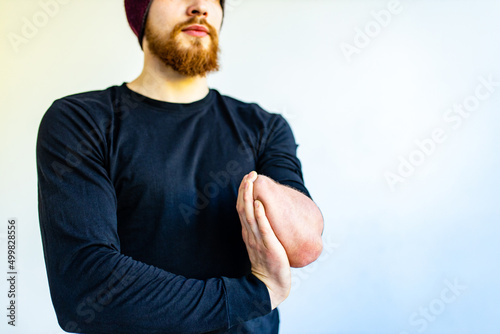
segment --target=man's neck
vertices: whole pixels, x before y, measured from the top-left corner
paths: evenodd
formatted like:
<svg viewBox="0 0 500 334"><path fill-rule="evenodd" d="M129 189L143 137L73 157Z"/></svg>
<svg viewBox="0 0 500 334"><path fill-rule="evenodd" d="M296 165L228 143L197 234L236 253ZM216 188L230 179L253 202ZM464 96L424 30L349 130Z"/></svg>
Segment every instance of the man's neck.
<svg viewBox="0 0 500 334"><path fill-rule="evenodd" d="M209 93L207 78L198 76L194 77L189 77L182 75L171 68L164 65L156 59L146 57L143 70L139 77L127 84L127 87L136 92L147 97L157 100L174 103L191 103L202 99Z"/></svg>

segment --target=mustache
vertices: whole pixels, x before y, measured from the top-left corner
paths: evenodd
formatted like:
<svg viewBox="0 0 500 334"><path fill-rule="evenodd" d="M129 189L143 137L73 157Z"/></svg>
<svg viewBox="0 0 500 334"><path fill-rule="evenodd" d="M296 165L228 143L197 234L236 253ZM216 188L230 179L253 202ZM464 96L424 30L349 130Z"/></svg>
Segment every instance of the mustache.
<svg viewBox="0 0 500 334"><path fill-rule="evenodd" d="M172 36L174 36L181 32L182 32L182 30L194 24L202 25L206 27L209 31L210 36L217 36L217 32L215 28L210 24L209 24L205 18L200 18L195 16L188 20L188 21L180 23L174 26L173 30L172 31Z"/></svg>

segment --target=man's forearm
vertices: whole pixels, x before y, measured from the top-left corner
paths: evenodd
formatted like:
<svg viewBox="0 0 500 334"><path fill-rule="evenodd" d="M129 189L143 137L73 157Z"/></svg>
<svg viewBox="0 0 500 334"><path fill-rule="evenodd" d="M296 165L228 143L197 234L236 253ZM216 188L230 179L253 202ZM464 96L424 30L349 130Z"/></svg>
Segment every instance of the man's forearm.
<svg viewBox="0 0 500 334"><path fill-rule="evenodd" d="M287 186L278 183L266 176L259 175L254 183L254 198L259 200L263 203L268 218L273 230L285 249L292 267L302 267L316 260L322 252L322 243L321 236L323 229L323 218L319 209L311 199L299 191Z"/></svg>

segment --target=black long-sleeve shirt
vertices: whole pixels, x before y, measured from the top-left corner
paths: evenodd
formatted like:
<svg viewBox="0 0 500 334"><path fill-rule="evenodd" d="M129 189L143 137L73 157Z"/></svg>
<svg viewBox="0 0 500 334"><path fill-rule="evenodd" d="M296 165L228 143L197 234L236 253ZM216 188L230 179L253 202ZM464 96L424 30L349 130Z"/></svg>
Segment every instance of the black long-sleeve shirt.
<svg viewBox="0 0 500 334"><path fill-rule="evenodd" d="M241 234L241 224L235 208L238 188L243 176L253 170L293 187L309 196L303 182L300 163L296 156L297 147L291 129L282 116L266 112L255 103L245 103L223 95L213 88L203 99L190 103L171 103L150 99L131 90L124 84L103 90L71 95L55 101L45 114L40 124L36 146L39 196L39 218L51 298L61 327L66 331L82 333L277 333L279 322L278 310L272 311L267 287L250 272L251 266Z"/></svg>

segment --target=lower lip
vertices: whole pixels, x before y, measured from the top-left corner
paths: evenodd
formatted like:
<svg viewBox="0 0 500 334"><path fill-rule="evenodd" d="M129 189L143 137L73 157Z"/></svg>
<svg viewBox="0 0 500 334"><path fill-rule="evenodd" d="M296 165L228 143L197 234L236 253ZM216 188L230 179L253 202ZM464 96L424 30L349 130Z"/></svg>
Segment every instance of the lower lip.
<svg viewBox="0 0 500 334"><path fill-rule="evenodd" d="M203 31L193 30L184 30L186 31L182 31L190 35L199 37L203 37L208 35L207 33Z"/></svg>

